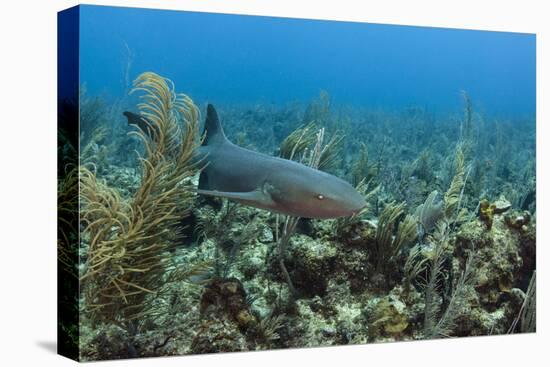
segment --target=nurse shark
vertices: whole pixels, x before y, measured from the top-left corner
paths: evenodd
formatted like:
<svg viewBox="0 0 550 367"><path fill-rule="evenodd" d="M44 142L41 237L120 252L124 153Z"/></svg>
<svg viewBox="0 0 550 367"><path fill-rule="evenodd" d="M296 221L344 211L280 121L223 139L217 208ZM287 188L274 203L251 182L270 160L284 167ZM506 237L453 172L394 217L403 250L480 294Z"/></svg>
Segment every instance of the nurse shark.
<svg viewBox="0 0 550 367"><path fill-rule="evenodd" d="M291 160L271 156L246 149L233 144L226 137L214 106L208 104L203 145L197 149L196 158L205 162L205 167L200 174L197 194L220 197L237 201L242 204L282 214L299 217L323 219L356 215L366 204L365 200L352 185L338 177Z"/></svg>
<svg viewBox="0 0 550 367"><path fill-rule="evenodd" d="M204 139L202 144L195 153L194 160L201 162L204 166L200 174L197 193L203 195L221 197L233 200L242 204L274 212L297 217L324 219L351 216L357 213L367 205L364 199L353 186L338 177L291 160L271 156L246 149L238 146L229 141L225 135L217 113L213 105L209 104L203 133ZM150 123L140 115L129 112L124 112L129 124L135 125L147 133L151 133Z"/></svg>

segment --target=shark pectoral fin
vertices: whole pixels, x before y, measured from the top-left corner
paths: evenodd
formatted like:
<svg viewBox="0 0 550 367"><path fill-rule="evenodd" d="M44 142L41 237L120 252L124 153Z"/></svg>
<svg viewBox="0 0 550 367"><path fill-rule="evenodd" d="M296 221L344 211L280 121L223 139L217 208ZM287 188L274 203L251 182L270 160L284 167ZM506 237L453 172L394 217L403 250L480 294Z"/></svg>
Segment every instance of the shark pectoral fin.
<svg viewBox="0 0 550 367"><path fill-rule="evenodd" d="M196 193L203 195L214 196L237 200L237 201L241 201L254 206L271 206L273 203L271 196L261 190L256 190L248 192L227 192L212 190L203 190L199 189Z"/></svg>
<svg viewBox="0 0 550 367"><path fill-rule="evenodd" d="M209 188L210 190L210 185L209 185L207 172L204 170L202 170L199 177L199 182L198 187L199 191L208 191Z"/></svg>

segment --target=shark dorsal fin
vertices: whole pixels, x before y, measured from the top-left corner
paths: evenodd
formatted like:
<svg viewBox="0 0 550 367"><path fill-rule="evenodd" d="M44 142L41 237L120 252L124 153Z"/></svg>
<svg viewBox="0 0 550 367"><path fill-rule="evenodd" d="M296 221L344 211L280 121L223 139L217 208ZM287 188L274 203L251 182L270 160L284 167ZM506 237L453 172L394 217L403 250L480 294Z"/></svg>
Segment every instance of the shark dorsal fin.
<svg viewBox="0 0 550 367"><path fill-rule="evenodd" d="M219 120L217 112L212 104L208 104L207 109L207 114L205 122L203 134L205 137L202 145L209 145L220 144L226 141L227 139L223 131L223 128Z"/></svg>

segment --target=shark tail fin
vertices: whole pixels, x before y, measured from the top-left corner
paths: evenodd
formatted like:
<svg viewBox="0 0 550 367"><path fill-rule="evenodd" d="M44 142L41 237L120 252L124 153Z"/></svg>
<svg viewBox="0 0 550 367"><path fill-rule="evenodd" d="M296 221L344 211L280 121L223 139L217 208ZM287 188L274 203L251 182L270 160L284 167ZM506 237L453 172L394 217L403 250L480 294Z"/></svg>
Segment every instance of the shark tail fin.
<svg viewBox="0 0 550 367"><path fill-rule="evenodd" d="M208 103L207 110L207 114L205 122L203 134L204 138L203 145L207 145L218 144L223 142L227 140L225 135L217 113L213 105Z"/></svg>
<svg viewBox="0 0 550 367"><path fill-rule="evenodd" d="M135 125L139 126L142 122L142 117L139 115L135 113L127 111L126 111L122 114L127 117L128 123L128 125Z"/></svg>

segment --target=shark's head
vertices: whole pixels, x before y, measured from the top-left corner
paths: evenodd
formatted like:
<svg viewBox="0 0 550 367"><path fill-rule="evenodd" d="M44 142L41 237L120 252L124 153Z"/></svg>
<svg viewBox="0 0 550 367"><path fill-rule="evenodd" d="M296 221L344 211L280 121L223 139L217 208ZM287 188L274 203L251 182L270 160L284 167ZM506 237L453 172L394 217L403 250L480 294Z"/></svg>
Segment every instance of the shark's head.
<svg viewBox="0 0 550 367"><path fill-rule="evenodd" d="M347 182L335 176L307 167L303 167L299 177L290 177L291 183L280 185L287 188L284 193L277 189L277 183L273 185L271 196L277 206L277 210L290 215L311 218L325 219L349 216L356 214L364 208L367 204L362 195L351 185Z"/></svg>

